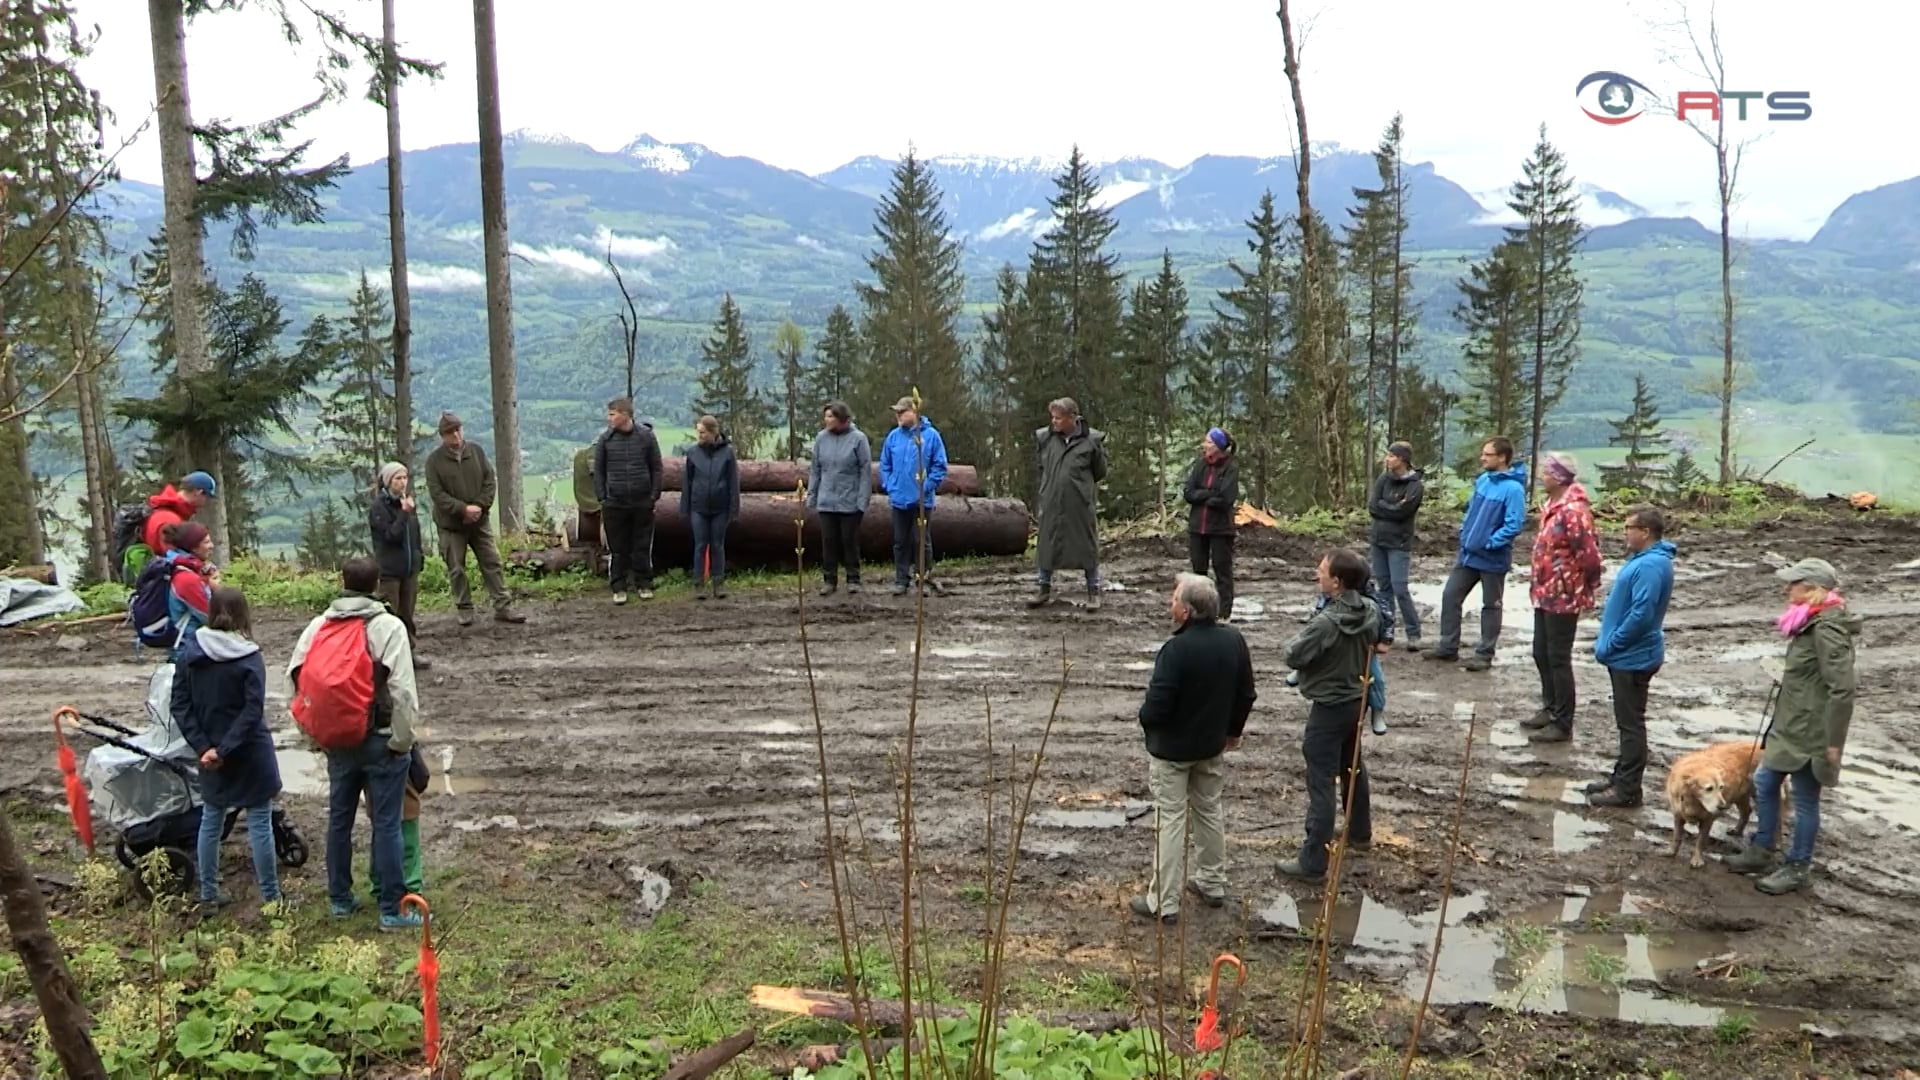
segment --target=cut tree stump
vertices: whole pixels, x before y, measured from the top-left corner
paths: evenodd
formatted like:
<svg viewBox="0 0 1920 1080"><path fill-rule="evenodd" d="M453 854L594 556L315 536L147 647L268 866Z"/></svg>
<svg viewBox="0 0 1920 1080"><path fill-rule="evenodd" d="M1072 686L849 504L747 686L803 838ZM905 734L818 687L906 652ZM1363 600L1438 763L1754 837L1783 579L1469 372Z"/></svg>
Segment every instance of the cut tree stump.
<svg viewBox="0 0 1920 1080"><path fill-rule="evenodd" d="M853 1000L845 995L827 991L756 984L752 989L751 1004L772 1011L830 1019L849 1024L856 1022ZM1049 1012L1032 1015L1045 1026L1067 1028L1096 1035L1131 1029L1136 1022L1133 1013L1099 1011L1095 1012ZM863 1003L868 1023L877 1028L898 1029L904 1026L906 1015L901 1001L870 1000ZM965 1008L927 1003L916 1003L914 1013L918 1019L961 1018L969 1015Z"/></svg>
<svg viewBox="0 0 1920 1080"><path fill-rule="evenodd" d="M767 461L739 461L738 468L742 493L779 493L792 494L809 473L809 462ZM971 465L950 464L946 475L937 489L937 494L974 497L982 494L976 467ZM664 457L662 492L677 492L683 488L685 457ZM870 466L872 490L877 493L884 491L880 484L878 464Z"/></svg>
<svg viewBox="0 0 1920 1080"><path fill-rule="evenodd" d="M665 1073L660 1080L704 1080L754 1045L757 1036L755 1029L749 1028L741 1031L684 1059Z"/></svg>

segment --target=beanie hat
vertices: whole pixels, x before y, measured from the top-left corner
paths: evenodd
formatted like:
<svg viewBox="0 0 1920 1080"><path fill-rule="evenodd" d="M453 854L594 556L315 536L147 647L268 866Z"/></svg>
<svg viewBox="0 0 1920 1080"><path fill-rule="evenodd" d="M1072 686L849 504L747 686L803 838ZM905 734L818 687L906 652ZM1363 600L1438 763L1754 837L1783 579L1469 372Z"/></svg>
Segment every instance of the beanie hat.
<svg viewBox="0 0 1920 1080"><path fill-rule="evenodd" d="M187 522L178 526L175 531L175 546L179 550L191 553L210 536L209 530L203 525L193 522Z"/></svg>
<svg viewBox="0 0 1920 1080"><path fill-rule="evenodd" d="M1573 483L1578 473L1578 463L1569 453L1555 451L1546 455L1545 472L1561 484Z"/></svg>
<svg viewBox="0 0 1920 1080"><path fill-rule="evenodd" d="M438 422L438 432L443 435L463 429L463 424L460 418L454 413L450 411L443 411Z"/></svg>
<svg viewBox="0 0 1920 1080"><path fill-rule="evenodd" d="M394 476L401 472L405 471L405 467L397 462L389 462L381 466L378 473L378 485L381 490L386 490Z"/></svg>
<svg viewBox="0 0 1920 1080"><path fill-rule="evenodd" d="M1392 456L1397 457L1411 467L1413 463L1413 451L1410 443L1403 441L1393 441L1387 449L1387 453Z"/></svg>
<svg viewBox="0 0 1920 1080"><path fill-rule="evenodd" d="M1216 427L1209 430L1206 437L1215 447L1223 451L1230 450L1233 444L1231 437L1223 429Z"/></svg>

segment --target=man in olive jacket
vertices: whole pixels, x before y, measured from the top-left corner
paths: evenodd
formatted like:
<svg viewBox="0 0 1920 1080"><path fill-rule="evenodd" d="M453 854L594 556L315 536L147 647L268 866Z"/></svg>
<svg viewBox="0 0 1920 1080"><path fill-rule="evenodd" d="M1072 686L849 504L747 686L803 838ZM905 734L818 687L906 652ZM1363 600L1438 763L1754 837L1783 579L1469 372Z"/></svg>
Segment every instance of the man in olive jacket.
<svg viewBox="0 0 1920 1080"><path fill-rule="evenodd" d="M1027 603L1036 609L1052 602L1052 575L1055 569L1084 569L1088 610L1099 610L1100 598L1097 485L1107 474L1108 460L1104 445L1104 433L1087 425L1072 398L1060 398L1050 404L1050 425L1035 431L1038 479L1035 509L1039 524L1036 552L1038 594Z"/></svg>
<svg viewBox="0 0 1920 1080"><path fill-rule="evenodd" d="M1809 557L1775 573L1788 589L1788 606L1775 625L1788 642L1773 721L1763 736L1764 751L1754 777L1757 826L1749 845L1726 861L1730 870L1760 876L1755 887L1775 896L1803 889L1811 882L1811 862L1820 822L1822 790L1838 783L1856 695L1855 648L1864 619L1846 609L1835 568L1825 560ZM1776 864L1782 786L1790 777L1794 807L1791 841L1784 864Z"/></svg>
<svg viewBox="0 0 1920 1080"><path fill-rule="evenodd" d="M1180 574L1170 603L1174 634L1161 648L1139 714L1150 759L1149 783L1156 807L1157 852L1153 879L1146 895L1134 897L1129 905L1136 916L1176 921L1183 888L1209 907L1222 907L1227 886L1221 796L1224 783L1224 753L1237 748L1257 694L1249 649L1240 632L1220 621L1220 599L1212 581L1197 574ZM1192 813L1192 839L1199 855L1193 876L1185 875L1188 813Z"/></svg>
<svg viewBox="0 0 1920 1080"><path fill-rule="evenodd" d="M1372 834L1368 775L1358 754L1359 722L1366 692L1362 685L1380 636L1381 609L1363 594L1369 570L1359 555L1344 549L1334 549L1317 566L1318 586L1327 600L1287 646L1286 664L1299 672L1299 692L1311 702L1301 744L1307 768L1308 805L1305 840L1298 857L1280 863L1280 874L1311 882L1324 881L1341 802L1335 800L1336 786L1350 788L1351 816L1347 840L1350 849L1364 851L1370 847Z"/></svg>
<svg viewBox="0 0 1920 1080"><path fill-rule="evenodd" d="M427 458L425 468L441 555L446 565L450 589L457 605L459 624L465 626L472 624L472 598L467 575L467 552L472 550L493 603L495 620L506 623L525 623L525 617L513 611L503 575L500 555L487 517L496 498L496 473L480 446L464 442L462 419L451 412L442 412L438 427L441 443Z"/></svg>

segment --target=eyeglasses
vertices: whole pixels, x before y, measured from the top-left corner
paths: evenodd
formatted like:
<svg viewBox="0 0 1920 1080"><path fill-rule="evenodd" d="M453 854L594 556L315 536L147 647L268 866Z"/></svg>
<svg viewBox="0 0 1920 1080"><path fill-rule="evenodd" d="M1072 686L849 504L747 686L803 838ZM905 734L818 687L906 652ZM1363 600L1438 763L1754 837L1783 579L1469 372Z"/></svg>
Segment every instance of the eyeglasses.
<svg viewBox="0 0 1920 1080"><path fill-rule="evenodd" d="M1625 530L1638 531L1649 531L1647 526L1634 523L1627 523L1624 527Z"/></svg>

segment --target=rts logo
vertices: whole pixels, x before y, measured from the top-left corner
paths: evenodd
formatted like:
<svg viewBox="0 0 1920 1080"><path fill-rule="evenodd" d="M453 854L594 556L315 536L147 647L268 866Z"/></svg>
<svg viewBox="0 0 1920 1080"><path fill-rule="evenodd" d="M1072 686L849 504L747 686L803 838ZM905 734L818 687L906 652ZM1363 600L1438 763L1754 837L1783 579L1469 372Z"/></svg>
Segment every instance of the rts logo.
<svg viewBox="0 0 1920 1080"><path fill-rule="evenodd" d="M1732 105L1735 115L1731 119L1748 120L1748 102L1764 101L1768 121L1803 121L1811 118L1810 91L1723 91L1684 91L1677 94L1672 111L1682 122L1697 114L1717 123L1722 119L1722 105ZM1583 99L1590 87L1597 87L1593 109L1582 103L1582 111L1594 121L1611 126L1624 124L1639 117L1655 99L1654 93L1642 83L1624 74L1611 71L1596 71L1582 78L1576 88L1576 99Z"/></svg>

